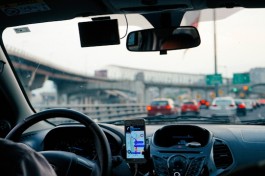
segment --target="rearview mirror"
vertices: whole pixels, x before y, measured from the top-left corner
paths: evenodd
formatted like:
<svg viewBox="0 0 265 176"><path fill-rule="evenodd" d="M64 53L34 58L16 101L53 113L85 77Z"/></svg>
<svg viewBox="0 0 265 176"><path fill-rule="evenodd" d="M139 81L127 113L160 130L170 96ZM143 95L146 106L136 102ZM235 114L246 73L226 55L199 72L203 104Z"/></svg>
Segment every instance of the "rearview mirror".
<svg viewBox="0 0 265 176"><path fill-rule="evenodd" d="M194 27L188 26L184 26L182 27L175 27L159 29L149 29L131 32L128 34L126 46L129 51L163 51L170 50L185 49L199 46L201 42L199 34L196 28Z"/></svg>

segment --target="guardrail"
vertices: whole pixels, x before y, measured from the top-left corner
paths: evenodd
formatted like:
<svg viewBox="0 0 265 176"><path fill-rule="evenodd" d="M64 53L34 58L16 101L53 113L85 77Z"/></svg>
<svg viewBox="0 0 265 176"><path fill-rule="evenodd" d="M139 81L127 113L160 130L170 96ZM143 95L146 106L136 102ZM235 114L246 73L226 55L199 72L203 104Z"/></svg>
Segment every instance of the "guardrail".
<svg viewBox="0 0 265 176"><path fill-rule="evenodd" d="M142 117L146 116L147 113L145 104L102 104L96 105L84 104L74 105L68 104L66 105L40 105L34 106L35 110L38 111L42 111L47 109L58 108L74 109L87 115L96 121L103 121L112 120L125 119L138 117ZM60 118L56 118L49 120L54 123L58 123L67 122L67 120Z"/></svg>

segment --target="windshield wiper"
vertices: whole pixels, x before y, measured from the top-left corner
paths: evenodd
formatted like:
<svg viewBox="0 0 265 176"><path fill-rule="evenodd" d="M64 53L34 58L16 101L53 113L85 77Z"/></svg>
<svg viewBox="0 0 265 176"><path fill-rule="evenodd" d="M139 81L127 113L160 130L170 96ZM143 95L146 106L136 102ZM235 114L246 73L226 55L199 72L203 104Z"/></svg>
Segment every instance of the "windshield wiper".
<svg viewBox="0 0 265 176"><path fill-rule="evenodd" d="M229 117L227 116L212 117L195 115L190 115L174 116L160 115L156 115L158 116L143 117L146 121L147 124L159 124L164 123L162 124L177 122L181 122L183 123L188 122L203 123L203 124L207 123L212 124L216 123L221 124L229 124L233 123ZM123 125L124 123L124 119L118 119L120 120L116 120L103 122L101 123L105 123L117 125Z"/></svg>
<svg viewBox="0 0 265 176"><path fill-rule="evenodd" d="M241 121L242 124L255 125L265 125L265 119L256 119L254 120L247 120Z"/></svg>
<svg viewBox="0 0 265 176"><path fill-rule="evenodd" d="M225 116L215 117L204 116L196 115L183 115L174 117L170 117L162 115L158 116L150 117L146 117L145 119L147 122L148 123L165 122L188 122L205 123L223 123L228 124L226 123L231 123L231 122L228 116L224 117Z"/></svg>

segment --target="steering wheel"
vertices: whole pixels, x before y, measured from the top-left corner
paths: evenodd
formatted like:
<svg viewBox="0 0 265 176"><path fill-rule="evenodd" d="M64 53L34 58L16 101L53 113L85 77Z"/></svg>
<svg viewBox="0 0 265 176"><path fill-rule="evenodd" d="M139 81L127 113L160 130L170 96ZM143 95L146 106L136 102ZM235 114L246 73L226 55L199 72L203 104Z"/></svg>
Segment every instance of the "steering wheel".
<svg viewBox="0 0 265 176"><path fill-rule="evenodd" d="M63 117L78 121L85 126L89 133L91 133L93 137L95 142L95 146L98 158L98 162L93 162L83 157L74 154L69 152L57 151L42 151L40 152L48 161L53 167L58 176L63 175L86 175L109 176L111 173L112 162L111 153L108 141L104 133L101 129L92 119L85 115L79 112L73 110L65 109L51 109L40 112L33 114L35 115L30 116L20 123L13 128L5 138L13 141L18 142L23 132L31 126L43 120L58 117Z"/></svg>

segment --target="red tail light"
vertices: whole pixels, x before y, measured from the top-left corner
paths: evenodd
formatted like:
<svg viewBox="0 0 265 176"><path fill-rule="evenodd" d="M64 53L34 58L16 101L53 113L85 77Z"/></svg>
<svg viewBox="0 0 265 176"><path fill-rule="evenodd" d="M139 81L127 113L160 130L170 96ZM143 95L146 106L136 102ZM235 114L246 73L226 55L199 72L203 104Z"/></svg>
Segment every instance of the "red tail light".
<svg viewBox="0 0 265 176"><path fill-rule="evenodd" d="M151 106L147 106L146 110L147 108L147 111L149 111L153 108Z"/></svg>
<svg viewBox="0 0 265 176"><path fill-rule="evenodd" d="M171 106L169 105L167 105L166 104L165 109L170 110L171 110Z"/></svg>
<svg viewBox="0 0 265 176"><path fill-rule="evenodd" d="M230 104L230 107L234 107L234 105L232 104Z"/></svg>
<svg viewBox="0 0 265 176"><path fill-rule="evenodd" d="M245 108L245 105L244 104L240 104L239 103L238 108L243 109Z"/></svg>
<svg viewBox="0 0 265 176"><path fill-rule="evenodd" d="M211 105L214 107L217 107L217 105L215 104Z"/></svg>

